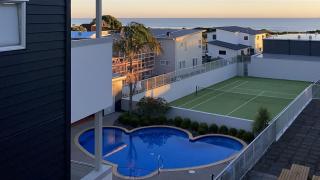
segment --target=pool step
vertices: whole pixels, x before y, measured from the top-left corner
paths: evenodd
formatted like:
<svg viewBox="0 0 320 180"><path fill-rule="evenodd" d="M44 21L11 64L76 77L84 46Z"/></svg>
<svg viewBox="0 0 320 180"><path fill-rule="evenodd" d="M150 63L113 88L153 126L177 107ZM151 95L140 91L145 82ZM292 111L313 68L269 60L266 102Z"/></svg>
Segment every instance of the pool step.
<svg viewBox="0 0 320 180"><path fill-rule="evenodd" d="M83 180L112 180L112 166L105 165L101 165L101 169L98 171L92 170L94 171L92 171L84 177L80 179Z"/></svg>

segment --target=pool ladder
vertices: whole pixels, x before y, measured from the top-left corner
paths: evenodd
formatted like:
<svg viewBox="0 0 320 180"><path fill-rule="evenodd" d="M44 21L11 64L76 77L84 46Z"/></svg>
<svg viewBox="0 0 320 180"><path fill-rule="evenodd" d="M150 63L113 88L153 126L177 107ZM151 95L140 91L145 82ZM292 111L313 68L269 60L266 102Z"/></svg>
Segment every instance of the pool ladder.
<svg viewBox="0 0 320 180"><path fill-rule="evenodd" d="M159 154L157 158L158 162L158 176L160 173L160 169L163 168L163 160L160 154Z"/></svg>

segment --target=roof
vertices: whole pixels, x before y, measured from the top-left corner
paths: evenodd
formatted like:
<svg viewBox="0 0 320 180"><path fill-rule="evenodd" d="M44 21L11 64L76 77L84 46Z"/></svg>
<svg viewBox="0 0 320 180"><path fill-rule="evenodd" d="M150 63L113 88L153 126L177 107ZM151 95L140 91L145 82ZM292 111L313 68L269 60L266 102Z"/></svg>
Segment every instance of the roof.
<svg viewBox="0 0 320 180"><path fill-rule="evenodd" d="M248 46L240 44L233 44L229 43L216 40L217 41L212 41L207 43L209 44L222 47L234 50L239 50L248 48L251 46Z"/></svg>
<svg viewBox="0 0 320 180"><path fill-rule="evenodd" d="M149 29L156 38L161 38L172 39L188 35L196 33L204 32L204 30L196 29L159 29L151 28L153 29ZM171 36L168 36L169 35Z"/></svg>
<svg viewBox="0 0 320 180"><path fill-rule="evenodd" d="M249 28L242 27L236 26L227 26L225 27L217 27L217 29L218 29L231 32L239 32L248 34L253 35L261 34L266 33L260 30L256 30Z"/></svg>

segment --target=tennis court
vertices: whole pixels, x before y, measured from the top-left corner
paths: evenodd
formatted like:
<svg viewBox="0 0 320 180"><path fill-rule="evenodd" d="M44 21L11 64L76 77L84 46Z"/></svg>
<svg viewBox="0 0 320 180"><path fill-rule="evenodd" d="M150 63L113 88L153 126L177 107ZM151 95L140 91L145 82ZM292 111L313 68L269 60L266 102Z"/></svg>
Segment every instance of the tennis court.
<svg viewBox="0 0 320 180"><path fill-rule="evenodd" d="M199 87L195 85L196 92L170 103L171 106L183 108L205 112L236 117L253 120L255 117L259 108L262 107L267 108L273 118L278 114L307 87L311 84L310 82L294 81L247 77L236 77L206 88Z"/></svg>

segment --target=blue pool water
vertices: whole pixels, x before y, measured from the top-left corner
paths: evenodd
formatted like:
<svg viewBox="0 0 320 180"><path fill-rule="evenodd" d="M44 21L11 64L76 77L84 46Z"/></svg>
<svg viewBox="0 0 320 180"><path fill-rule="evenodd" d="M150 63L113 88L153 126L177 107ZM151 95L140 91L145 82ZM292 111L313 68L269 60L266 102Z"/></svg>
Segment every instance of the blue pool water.
<svg viewBox="0 0 320 180"><path fill-rule="evenodd" d="M231 138L219 136L208 136L192 141L186 132L177 129L166 127L154 127L150 128L145 128L129 133L117 128L103 128L103 150L104 160L111 162L118 165L118 171L121 175L134 177L145 176L159 169L167 169L188 168L210 164L230 157L241 150L244 146L238 141ZM81 134L79 138L79 144L90 153L94 155L94 130L92 129Z"/></svg>

